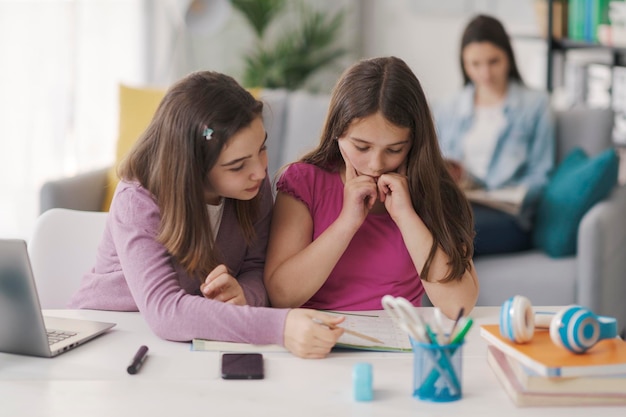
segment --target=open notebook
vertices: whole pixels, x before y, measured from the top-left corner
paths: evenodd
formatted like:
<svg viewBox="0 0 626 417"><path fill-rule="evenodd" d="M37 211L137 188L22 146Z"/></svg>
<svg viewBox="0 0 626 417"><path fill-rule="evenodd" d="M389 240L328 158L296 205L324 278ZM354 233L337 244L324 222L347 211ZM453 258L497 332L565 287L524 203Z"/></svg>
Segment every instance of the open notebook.
<svg viewBox="0 0 626 417"><path fill-rule="evenodd" d="M35 356L52 357L71 349L111 329L116 324L95 321L49 317L43 317L27 250L26 242L18 239L0 240L0 352Z"/></svg>
<svg viewBox="0 0 626 417"><path fill-rule="evenodd" d="M392 319L383 311L374 313L368 312L343 312L327 311L327 313L345 316L345 320L340 326L369 336L381 340L382 344L370 341L345 332L339 340L336 346L338 348L379 351L412 352L412 347L407 333L400 329ZM192 342L192 350L201 351L205 350L214 351L287 352L284 347L277 345L254 345L250 344L212 341L195 338Z"/></svg>

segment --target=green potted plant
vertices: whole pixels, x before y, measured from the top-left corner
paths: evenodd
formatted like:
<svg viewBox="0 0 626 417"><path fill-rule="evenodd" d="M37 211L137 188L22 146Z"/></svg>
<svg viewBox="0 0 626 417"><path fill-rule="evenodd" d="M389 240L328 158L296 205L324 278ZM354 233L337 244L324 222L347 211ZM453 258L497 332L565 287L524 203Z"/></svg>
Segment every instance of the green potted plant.
<svg viewBox="0 0 626 417"><path fill-rule="evenodd" d="M344 48L336 46L336 40L344 20L344 12L338 12L331 15L311 8L302 3L295 3L284 0L232 0L233 7L241 12L255 33L256 39L254 49L245 56L245 65L242 82L245 87L282 88L292 90L301 89L311 75L332 63L347 52ZM280 30L271 37L267 36L269 27L277 24L280 17L288 12L293 12L296 18L290 20L291 26L282 22Z"/></svg>

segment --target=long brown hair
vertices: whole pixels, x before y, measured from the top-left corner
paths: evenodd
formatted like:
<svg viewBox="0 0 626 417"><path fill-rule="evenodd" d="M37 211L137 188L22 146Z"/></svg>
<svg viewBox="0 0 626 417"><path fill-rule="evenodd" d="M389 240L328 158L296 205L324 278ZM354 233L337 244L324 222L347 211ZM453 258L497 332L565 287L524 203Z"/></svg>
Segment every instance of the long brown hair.
<svg viewBox="0 0 626 417"><path fill-rule="evenodd" d="M254 119L261 116L263 105L229 76L214 72L205 71L193 73L174 84L165 95L149 125L120 166L118 172L120 177L127 180L136 180L154 196L160 210L160 228L157 238L190 275L202 278L220 263L220 255L215 249L204 193L208 180L208 173L216 162L223 147L235 133L251 124ZM249 244L254 237L253 224L260 194L250 201L233 200L237 217L244 237ZM214 130L209 141L206 137L206 127Z"/></svg>
<svg viewBox="0 0 626 417"><path fill-rule="evenodd" d="M473 252L473 217L469 203L448 172L441 154L430 110L418 79L404 61L394 56L363 60L346 70L334 88L327 116L318 147L300 159L330 171L338 171L344 163L336 139L344 135L352 121L380 112L388 121L397 126L410 129L412 145L407 157L407 174L413 207L433 235L433 244L420 276L426 281L436 251L439 246L450 257L449 270L443 282L459 279L469 267Z"/></svg>
<svg viewBox="0 0 626 417"><path fill-rule="evenodd" d="M509 71L508 78L524 85L523 80L518 69L509 36L501 22L496 18L486 15L476 15L467 25L461 38L460 59L460 63L464 81L464 86L472 82L466 72L463 62L463 51L468 44L475 42L489 42L505 52L509 62Z"/></svg>

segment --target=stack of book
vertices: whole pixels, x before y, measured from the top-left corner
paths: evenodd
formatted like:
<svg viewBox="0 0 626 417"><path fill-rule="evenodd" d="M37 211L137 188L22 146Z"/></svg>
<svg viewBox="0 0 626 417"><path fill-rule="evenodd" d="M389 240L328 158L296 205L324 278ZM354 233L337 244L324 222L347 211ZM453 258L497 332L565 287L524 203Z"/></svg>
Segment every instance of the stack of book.
<svg viewBox="0 0 626 417"><path fill-rule="evenodd" d="M538 406L578 406L589 405L598 406L605 405L609 406L626 405L626 342L618 338L600 341L584 354L572 353L553 343L547 330L537 330L531 342L523 344L517 344L501 336L498 325L481 325L481 335L488 343L487 360L500 383L513 402L519 407Z"/></svg>

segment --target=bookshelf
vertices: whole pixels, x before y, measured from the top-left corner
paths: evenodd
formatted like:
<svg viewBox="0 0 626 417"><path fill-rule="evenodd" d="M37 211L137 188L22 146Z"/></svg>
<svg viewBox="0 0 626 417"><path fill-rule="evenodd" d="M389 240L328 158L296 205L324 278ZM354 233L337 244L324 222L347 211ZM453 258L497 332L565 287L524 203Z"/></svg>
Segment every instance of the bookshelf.
<svg viewBox="0 0 626 417"><path fill-rule="evenodd" d="M605 51L611 55L611 66L622 65L626 65L626 47L619 46L613 46L589 41L573 40L566 37L558 39L553 34L554 24L554 6L555 0L547 0L548 5L546 14L547 22L547 57L546 86L548 91L553 91L554 87L554 69L555 55L558 53L565 54L568 50L581 49L589 49Z"/></svg>
<svg viewBox="0 0 626 417"><path fill-rule="evenodd" d="M567 60L566 52L574 50L601 51L609 56L609 61L602 64L609 67L610 73L610 84L608 91L610 102L609 106L615 110L614 127L614 144L619 153L621 161L626 161L626 134L624 127L626 123L626 104L616 102L615 98L623 95L626 90L626 46L617 46L605 44L595 41L574 40L566 36L560 37L554 37L554 17L555 9L554 5L557 0L547 0L547 8L545 16L547 20L545 37L547 45L546 72L546 89L552 93L555 88L555 59L560 54L562 66L560 69L563 73ZM626 163L622 162L620 169L620 183L626 183ZM623 76L617 77L615 71L615 67L624 67ZM616 87L616 78L620 79L622 84ZM593 59L588 63L594 65ZM619 89L618 95L614 94Z"/></svg>

